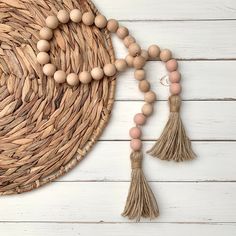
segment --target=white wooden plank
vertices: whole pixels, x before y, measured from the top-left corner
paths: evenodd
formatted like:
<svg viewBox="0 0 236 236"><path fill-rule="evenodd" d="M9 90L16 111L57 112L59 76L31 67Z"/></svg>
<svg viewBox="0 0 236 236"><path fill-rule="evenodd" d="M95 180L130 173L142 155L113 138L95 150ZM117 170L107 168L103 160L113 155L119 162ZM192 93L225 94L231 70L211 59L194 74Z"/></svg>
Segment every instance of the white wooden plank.
<svg viewBox="0 0 236 236"><path fill-rule="evenodd" d="M234 21L172 21L154 22L156 21L148 22L123 22L124 26L128 27L132 35L135 37L142 48L146 48L152 44L157 44L164 48L172 49L174 57L182 59L236 59L236 20ZM117 57L123 57L127 54L127 50L116 36L114 39L114 44Z"/></svg>
<svg viewBox="0 0 236 236"><path fill-rule="evenodd" d="M120 215L123 209L128 190L129 182L99 182L95 183L87 182L65 182L63 183L53 183L38 190L27 194L1 197L0 208L1 206L0 217L1 221L50 221L59 222L63 221L70 222L127 222L128 220ZM161 214L155 221L160 222L235 222L236 216L236 183L154 183L150 183L158 200ZM114 172L116 168L114 165Z"/></svg>
<svg viewBox="0 0 236 236"><path fill-rule="evenodd" d="M198 156L196 160L189 162L178 163L162 161L158 159L153 158L146 154L144 160L143 167L149 181L236 181L236 174L235 170L236 162L235 156L236 150L236 142L193 142L193 147ZM130 181L130 161L129 156L130 154L129 141L101 141L96 144L94 148L82 162L73 170L57 181ZM155 142L144 142L144 151L148 150ZM116 171L111 167L115 166ZM222 168L223 165L226 168Z"/></svg>
<svg viewBox="0 0 236 236"><path fill-rule="evenodd" d="M121 20L182 20L197 19L195 20L204 19L236 19L236 5L235 1L231 0L177 0L168 0L170 1L162 0L147 0L149 1L141 0L121 0L117 1L103 0L94 0L94 2L99 9L104 14L109 18L115 18Z"/></svg>
<svg viewBox="0 0 236 236"><path fill-rule="evenodd" d="M182 61L178 63L182 74L182 81L183 91L182 96L184 100L225 99L236 99L236 94L235 90L236 86L236 81L234 76L236 73L236 61ZM143 93L140 92L138 88L138 82L134 80L133 71L131 69L123 74L119 75L117 80L116 99L119 100L143 100ZM158 94L158 100L167 100L169 93L169 88L160 83L160 79L167 74L164 64L160 62L148 62L146 66L147 78L152 85L152 89Z"/></svg>
<svg viewBox="0 0 236 236"><path fill-rule="evenodd" d="M236 102L232 101L228 102L222 101L209 101L205 102L199 101L182 102L182 117L190 138L194 140L236 140ZM116 101L113 110L111 119L100 140L120 140L129 139L128 131L133 125L133 117L138 111L139 113L144 102L138 101ZM169 113L168 103L165 101L155 103L156 112L152 115L143 129L143 140L156 140L162 131L167 121Z"/></svg>
<svg viewBox="0 0 236 236"><path fill-rule="evenodd" d="M66 235L75 236L90 236L96 234L96 236L134 236L132 235L140 236L147 235L154 236L158 235L171 236L187 236L191 231L191 236L210 236L208 235L221 236L223 235L228 236L233 236L236 232L236 224L231 223L229 224L222 224L218 223L212 224L182 224L172 223L174 224L166 223L156 223L148 224L150 223L136 224L122 224L118 223L112 224L92 224L62 223L64 224L56 223L0 223L0 231L1 235L13 236L17 235L32 236L68 236Z"/></svg>

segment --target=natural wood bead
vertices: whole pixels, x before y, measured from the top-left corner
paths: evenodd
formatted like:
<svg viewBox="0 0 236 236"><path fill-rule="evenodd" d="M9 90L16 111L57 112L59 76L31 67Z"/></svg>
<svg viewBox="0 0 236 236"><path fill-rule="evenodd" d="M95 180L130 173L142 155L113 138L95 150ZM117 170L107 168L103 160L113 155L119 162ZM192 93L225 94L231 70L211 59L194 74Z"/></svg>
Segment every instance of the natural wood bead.
<svg viewBox="0 0 236 236"><path fill-rule="evenodd" d="M92 69L91 74L92 78L95 80L100 80L104 77L104 73L103 69L99 67L96 67Z"/></svg>
<svg viewBox="0 0 236 236"><path fill-rule="evenodd" d="M182 89L180 84L178 83L172 83L170 86L170 93L173 95L179 95L180 94Z"/></svg>
<svg viewBox="0 0 236 236"><path fill-rule="evenodd" d="M136 69L141 69L145 66L146 62L145 58L141 56L137 56L136 58L135 56L133 63L133 67Z"/></svg>
<svg viewBox="0 0 236 236"><path fill-rule="evenodd" d="M80 10L78 9L73 9L70 13L70 18L72 22L77 23L81 22L82 18L82 14Z"/></svg>
<svg viewBox="0 0 236 236"><path fill-rule="evenodd" d="M137 69L139 70L135 70L134 75L135 79L140 81L145 79L146 75L146 74L145 70L141 69Z"/></svg>
<svg viewBox="0 0 236 236"><path fill-rule="evenodd" d="M93 25L95 18L94 14L91 12L85 12L82 17L82 20L85 25L89 26Z"/></svg>
<svg viewBox="0 0 236 236"><path fill-rule="evenodd" d="M181 75L179 71L174 71L169 74L169 79L171 83L179 83L181 79Z"/></svg>
<svg viewBox="0 0 236 236"><path fill-rule="evenodd" d="M172 54L170 50L168 49L163 49L160 54L160 58L163 62L167 62L168 61L172 58Z"/></svg>
<svg viewBox="0 0 236 236"><path fill-rule="evenodd" d="M144 98L145 102L150 103L151 103L155 102L156 98L156 94L152 91L147 91L149 92L145 93Z"/></svg>
<svg viewBox="0 0 236 236"><path fill-rule="evenodd" d="M136 43L132 43L131 45L130 43L129 50L128 48L130 55L135 56L139 55L141 53L141 49L139 45Z"/></svg>
<svg viewBox="0 0 236 236"><path fill-rule="evenodd" d="M148 117L149 116L153 113L153 105L149 103L145 103L142 108L142 113L146 116Z"/></svg>
<svg viewBox="0 0 236 236"><path fill-rule="evenodd" d="M148 49L148 53L150 58L155 58L159 57L160 53L160 48L156 45L151 45Z"/></svg>
<svg viewBox="0 0 236 236"><path fill-rule="evenodd" d="M54 64L45 64L43 67L43 73L47 76L53 76L56 71L56 68Z"/></svg>
<svg viewBox="0 0 236 236"><path fill-rule="evenodd" d="M69 85L72 86L77 86L79 83L79 79L78 75L74 73L70 73L69 76L68 74L66 80Z"/></svg>
<svg viewBox="0 0 236 236"><path fill-rule="evenodd" d="M119 59L115 61L115 66L117 70L117 71L121 72L125 71L128 65L127 64L126 60L122 59Z"/></svg>
<svg viewBox="0 0 236 236"><path fill-rule="evenodd" d="M46 27L44 27L40 30L40 34L39 32L40 36L40 38L46 40L51 40L53 36L53 32L50 28Z"/></svg>
<svg viewBox="0 0 236 236"><path fill-rule="evenodd" d="M48 16L46 19L46 23L47 27L49 27L51 29L56 29L58 27L59 23L58 18L55 16Z"/></svg>
<svg viewBox="0 0 236 236"><path fill-rule="evenodd" d="M54 80L58 83L65 83L66 81L66 74L63 70L59 70L55 72L54 75Z"/></svg>
<svg viewBox="0 0 236 236"><path fill-rule="evenodd" d="M129 35L125 37L123 41L124 45L128 48L129 48L130 44L137 42L136 41L134 37L130 35Z"/></svg>
<svg viewBox="0 0 236 236"><path fill-rule="evenodd" d="M100 14L101 15L97 15L95 18L95 24L98 28L102 28L101 29L106 27L107 23L107 21L106 17Z"/></svg>
<svg viewBox="0 0 236 236"><path fill-rule="evenodd" d="M150 89L150 83L146 80L141 80L139 83L139 88L141 92L148 92Z"/></svg>
<svg viewBox="0 0 236 236"><path fill-rule="evenodd" d="M146 117L141 113L137 113L134 117L134 121L136 125L144 125L146 121Z"/></svg>
<svg viewBox="0 0 236 236"><path fill-rule="evenodd" d="M149 58L149 55L147 51L143 49L142 48L141 53L140 55L145 58L146 62Z"/></svg>
<svg viewBox="0 0 236 236"><path fill-rule="evenodd" d="M84 71L79 74L79 79L81 83L86 84L90 83L92 81L92 77L90 73L86 71Z"/></svg>
<svg viewBox="0 0 236 236"><path fill-rule="evenodd" d="M116 68L114 64L106 64L103 69L104 71L104 73L105 75L110 77L115 75L116 73Z"/></svg>
<svg viewBox="0 0 236 236"><path fill-rule="evenodd" d="M57 13L57 17L59 21L60 22L64 24L68 23L70 19L70 17L69 13L65 10L61 10Z"/></svg>
<svg viewBox="0 0 236 236"><path fill-rule="evenodd" d="M174 59L172 59L166 62L166 67L169 72L172 72L177 70L178 68L178 62Z"/></svg>
<svg viewBox="0 0 236 236"><path fill-rule="evenodd" d="M37 49L41 52L48 52L50 49L50 44L47 40L41 39L43 40L39 40L37 44Z"/></svg>
<svg viewBox="0 0 236 236"><path fill-rule="evenodd" d="M134 57L130 55L127 55L125 59L127 63L127 64L129 67L133 67L133 65Z"/></svg>
<svg viewBox="0 0 236 236"><path fill-rule="evenodd" d="M117 36L121 39L123 39L129 35L129 31L126 27L122 26L120 26L117 30L116 35L117 33Z"/></svg>
<svg viewBox="0 0 236 236"><path fill-rule="evenodd" d="M130 146L133 151L140 151L142 147L142 143L140 139L132 139L130 142Z"/></svg>
<svg viewBox="0 0 236 236"><path fill-rule="evenodd" d="M44 52L39 52L37 56L37 60L39 64L40 63L42 65L46 64L50 62L50 57L48 53Z"/></svg>
<svg viewBox="0 0 236 236"><path fill-rule="evenodd" d="M111 31L109 32L114 33L118 30L119 26L119 25L118 21L114 19L110 19L109 21L108 19L107 27L108 31Z"/></svg>
<svg viewBox="0 0 236 236"><path fill-rule="evenodd" d="M140 128L136 127L132 127L129 132L129 134L132 139L137 139L141 137L142 133Z"/></svg>

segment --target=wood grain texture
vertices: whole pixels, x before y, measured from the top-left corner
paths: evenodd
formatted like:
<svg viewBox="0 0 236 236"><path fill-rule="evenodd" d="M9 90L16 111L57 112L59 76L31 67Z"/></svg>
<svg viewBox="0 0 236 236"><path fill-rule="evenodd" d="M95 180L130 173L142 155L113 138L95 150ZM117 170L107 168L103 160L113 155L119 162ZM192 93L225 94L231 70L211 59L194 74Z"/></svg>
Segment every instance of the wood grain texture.
<svg viewBox="0 0 236 236"><path fill-rule="evenodd" d="M236 99L236 94L235 90L236 86L236 80L234 75L236 74L236 61L181 61L179 63L182 76L182 82L183 89L182 98L185 100L225 100ZM139 90L137 85L139 83L134 79L133 72L131 69L118 77L117 81L116 96L116 100L143 100L143 94ZM146 66L147 78L150 82L154 91L158 94L157 100L167 100L169 93L169 87L165 87L160 83L160 79L167 74L164 64L160 62L148 62Z"/></svg>
<svg viewBox="0 0 236 236"><path fill-rule="evenodd" d="M193 148L197 154L198 158L191 162L178 163L161 161L146 154L144 160L144 170L149 181L228 181L236 181L236 174L235 169L236 161L235 157L236 149L236 142L201 142L193 142ZM129 156L130 154L129 141L100 141L83 161L73 170L58 181L130 181L130 168L129 170L130 163ZM144 142L144 150L148 150L154 143L155 142ZM112 167L115 166L116 172Z"/></svg>
<svg viewBox="0 0 236 236"><path fill-rule="evenodd" d="M94 0L94 2L107 17L115 18L121 20L199 20L206 19L210 20L223 19L236 19L236 2L232 0L169 0L150 0L146 1L142 0L125 0L113 1L111 5L111 0Z"/></svg>
<svg viewBox="0 0 236 236"><path fill-rule="evenodd" d="M31 236L56 236L63 236L67 235L72 236L89 236L94 235L94 231L96 234L96 236L134 236L134 232L136 236L150 235L154 235L158 234L168 236L187 236L191 231L191 236L207 235L211 235L218 236L226 235L230 236L232 232L236 231L236 224L232 223L228 224L221 223L209 224L179 224L175 223L171 224L167 223L156 223L128 224L114 223L109 224L99 223L97 224L70 223L6 223L0 223L0 231L3 235L12 236L18 235Z"/></svg>
<svg viewBox="0 0 236 236"><path fill-rule="evenodd" d="M138 22L126 21L121 23L130 29L131 34L135 37L142 48L146 48L152 44L157 44L162 48L168 48L172 50L175 58L196 60L197 59L236 59L236 20L232 21L165 21L159 22L153 21L146 22L144 21ZM127 54L127 50L121 43L117 37L113 37L114 39L115 50L118 57L123 57Z"/></svg>
<svg viewBox="0 0 236 236"><path fill-rule="evenodd" d="M32 192L21 195L6 196L1 198L1 208L0 217L1 221L18 221L71 222L128 222L130 221L120 215L123 209L129 185L129 182L83 182L79 183L75 182L54 183ZM150 184L158 200L161 214L154 222L235 222L236 216L236 183L154 183ZM142 222L150 222L148 219Z"/></svg>

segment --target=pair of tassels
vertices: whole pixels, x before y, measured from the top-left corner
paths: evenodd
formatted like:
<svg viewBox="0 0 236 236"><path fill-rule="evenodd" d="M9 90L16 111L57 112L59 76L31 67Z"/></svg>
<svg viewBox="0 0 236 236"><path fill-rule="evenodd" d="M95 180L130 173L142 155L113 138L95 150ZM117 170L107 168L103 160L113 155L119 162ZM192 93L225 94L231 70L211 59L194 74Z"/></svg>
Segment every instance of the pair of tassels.
<svg viewBox="0 0 236 236"><path fill-rule="evenodd" d="M180 115L181 99L179 95L171 95L169 99L170 112L169 119L159 139L156 143L147 153L151 154L152 156L160 158L162 160L173 160L177 162L194 159L195 155L192 150L190 141L186 134ZM136 219L136 221L140 221L141 217L153 219L159 215L159 211L157 203L154 195L146 179L142 170L142 155L141 150L137 152L131 152L131 162L132 170L130 187L124 211L121 215L129 217L129 219Z"/></svg>

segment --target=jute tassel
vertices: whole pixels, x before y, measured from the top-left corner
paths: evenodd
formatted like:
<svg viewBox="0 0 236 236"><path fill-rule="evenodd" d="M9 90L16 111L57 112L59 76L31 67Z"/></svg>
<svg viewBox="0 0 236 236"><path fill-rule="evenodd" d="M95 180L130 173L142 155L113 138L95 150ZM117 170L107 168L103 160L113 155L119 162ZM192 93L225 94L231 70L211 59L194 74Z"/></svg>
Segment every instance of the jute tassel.
<svg viewBox="0 0 236 236"><path fill-rule="evenodd" d="M179 95L173 95L169 97L170 114L169 119L166 125L162 134L159 139L156 143L147 153L151 154L152 156L160 158L162 160L173 160L179 162L179 161L190 160L194 158L196 154L192 150L190 141L186 134L180 115L181 99Z"/></svg>
<svg viewBox="0 0 236 236"><path fill-rule="evenodd" d="M133 151L131 154L131 165L132 167L131 182L124 212L121 215L129 217L129 219L136 219L136 221L140 221L140 217L148 218L152 219L157 217L159 215L159 211L157 203L154 195L149 185L148 184L146 179L142 170L142 158L143 160L142 153L139 151Z"/></svg>

